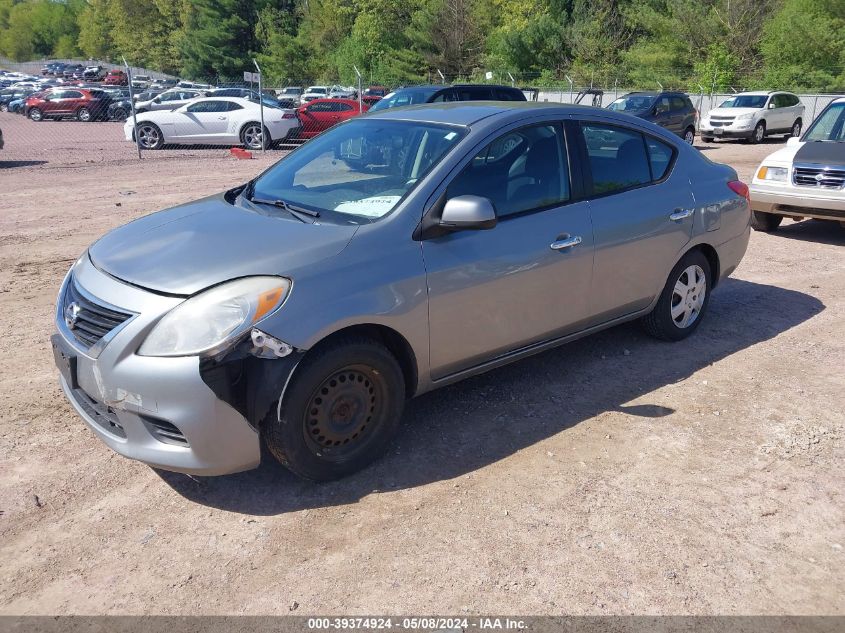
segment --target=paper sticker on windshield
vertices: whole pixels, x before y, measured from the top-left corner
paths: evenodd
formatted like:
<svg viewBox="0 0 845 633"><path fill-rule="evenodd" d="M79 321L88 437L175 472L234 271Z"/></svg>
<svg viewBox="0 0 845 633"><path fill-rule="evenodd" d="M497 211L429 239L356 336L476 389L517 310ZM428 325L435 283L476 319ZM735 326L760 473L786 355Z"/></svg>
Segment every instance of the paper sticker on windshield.
<svg viewBox="0 0 845 633"><path fill-rule="evenodd" d="M377 218L382 216L391 210L402 196L394 195L389 196L377 196L366 198L360 200L343 202L335 207L335 211Z"/></svg>

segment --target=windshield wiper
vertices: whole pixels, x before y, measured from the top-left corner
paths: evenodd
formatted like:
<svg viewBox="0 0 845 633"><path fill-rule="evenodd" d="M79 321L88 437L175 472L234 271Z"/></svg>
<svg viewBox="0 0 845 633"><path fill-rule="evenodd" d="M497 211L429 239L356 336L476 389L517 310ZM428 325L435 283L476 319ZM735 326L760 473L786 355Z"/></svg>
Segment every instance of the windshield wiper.
<svg viewBox="0 0 845 633"><path fill-rule="evenodd" d="M279 199L265 199L249 197L250 202L258 204L264 204L274 206L288 212L301 221L313 223L320 217L320 213L312 210L290 204L283 200Z"/></svg>

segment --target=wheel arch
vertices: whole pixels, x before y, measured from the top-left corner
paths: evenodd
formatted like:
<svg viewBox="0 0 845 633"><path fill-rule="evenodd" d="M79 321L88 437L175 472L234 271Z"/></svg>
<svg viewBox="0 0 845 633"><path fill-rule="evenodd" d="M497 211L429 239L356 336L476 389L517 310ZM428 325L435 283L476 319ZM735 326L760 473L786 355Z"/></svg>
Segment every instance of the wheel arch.
<svg viewBox="0 0 845 633"><path fill-rule="evenodd" d="M691 247L682 254L677 261L679 261L689 253L695 251L701 252L707 260L710 267L711 275L711 288L715 288L718 284L721 272L720 263L718 253L714 247L707 243L701 243Z"/></svg>
<svg viewBox="0 0 845 633"><path fill-rule="evenodd" d="M347 326L337 330L323 337L306 352L305 357L317 350L333 344L345 338L359 337L372 339L384 345L394 356L399 364L402 371L405 384L406 397L411 398L416 393L419 380L417 358L411 345L405 337L396 330L386 325L373 323L362 323Z"/></svg>

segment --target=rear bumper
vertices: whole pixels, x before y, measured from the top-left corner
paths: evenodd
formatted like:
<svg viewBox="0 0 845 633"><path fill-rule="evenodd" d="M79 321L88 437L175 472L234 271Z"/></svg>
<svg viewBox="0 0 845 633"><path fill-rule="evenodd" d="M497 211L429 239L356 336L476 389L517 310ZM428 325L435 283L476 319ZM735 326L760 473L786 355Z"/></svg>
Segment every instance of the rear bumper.
<svg viewBox="0 0 845 633"><path fill-rule="evenodd" d="M836 220L845 220L845 191L839 192L838 196L819 194L813 191L800 191L793 187L783 187L779 189L752 184L750 190L752 211L771 213L788 216L796 216Z"/></svg>

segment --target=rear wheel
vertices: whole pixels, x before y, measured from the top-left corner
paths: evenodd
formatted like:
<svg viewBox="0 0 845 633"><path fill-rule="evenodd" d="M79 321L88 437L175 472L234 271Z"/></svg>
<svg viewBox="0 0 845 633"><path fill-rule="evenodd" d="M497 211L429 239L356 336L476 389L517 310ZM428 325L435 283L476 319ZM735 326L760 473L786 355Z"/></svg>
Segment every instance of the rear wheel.
<svg viewBox="0 0 845 633"><path fill-rule="evenodd" d="M92 112L86 107L81 107L77 110L76 115L77 119L82 122L89 122L93 120Z"/></svg>
<svg viewBox="0 0 845 633"><path fill-rule="evenodd" d="M752 228L758 231L765 232L774 232L779 226L783 219L782 215L768 213L755 211L752 211L751 224Z"/></svg>
<svg viewBox="0 0 845 633"><path fill-rule="evenodd" d="M256 150L269 147L269 133L265 126L263 134L261 124L256 122L250 122L243 127L241 133L241 142L249 149Z"/></svg>
<svg viewBox="0 0 845 633"><path fill-rule="evenodd" d="M122 108L116 108L112 113L112 118L116 120L125 120L128 116L127 112Z"/></svg>
<svg viewBox="0 0 845 633"><path fill-rule="evenodd" d="M0 103L0 111L5 112L9 111L9 107L7 103Z"/></svg>
<svg viewBox="0 0 845 633"><path fill-rule="evenodd" d="M699 325L704 315L709 302L709 293L711 286L711 272L708 260L700 251L695 250L686 254L676 265L670 274L658 301L651 313L642 319L643 326L648 333L657 338L670 341L678 341L692 334Z"/></svg>
<svg viewBox="0 0 845 633"><path fill-rule="evenodd" d="M695 135L695 131L693 127L689 127L685 130L683 138L686 143L690 145L694 145Z"/></svg>
<svg viewBox="0 0 845 633"><path fill-rule="evenodd" d="M401 369L393 355L375 340L352 338L312 352L300 364L284 396L279 417L274 407L262 428L265 441L272 455L297 475L316 481L334 480L362 469L383 454L397 430L404 405L405 385Z"/></svg>
<svg viewBox="0 0 845 633"><path fill-rule="evenodd" d="M44 116L42 111L38 108L31 108L28 113L28 117L33 121L39 122L43 120Z"/></svg>
<svg viewBox="0 0 845 633"><path fill-rule="evenodd" d="M152 150L159 149L163 146L164 142L163 136L160 129L155 124L147 122L141 122L137 128L137 132L139 141L142 148Z"/></svg>

